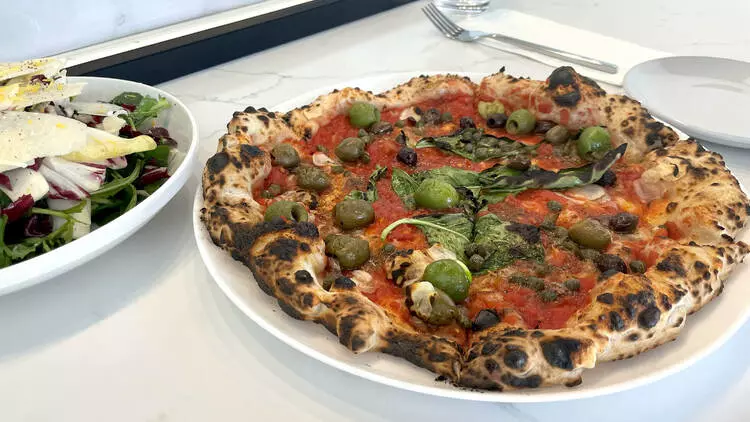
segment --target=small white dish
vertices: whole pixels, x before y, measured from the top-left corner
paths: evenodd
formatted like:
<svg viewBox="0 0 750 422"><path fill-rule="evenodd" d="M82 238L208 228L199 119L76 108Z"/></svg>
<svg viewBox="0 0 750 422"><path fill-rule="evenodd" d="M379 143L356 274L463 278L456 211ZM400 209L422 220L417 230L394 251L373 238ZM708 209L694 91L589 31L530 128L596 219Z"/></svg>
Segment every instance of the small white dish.
<svg viewBox="0 0 750 422"><path fill-rule="evenodd" d="M692 56L673 56L647 61L634 67L626 74L623 85L628 95L638 100L657 117L667 122L693 137L703 140L740 148L750 148L750 130L747 120L750 115L750 63L723 58Z"/></svg>
<svg viewBox="0 0 750 422"><path fill-rule="evenodd" d="M554 402L594 397L623 391L651 383L683 370L719 348L750 318L750 282L750 264L741 265L732 275L723 294L688 319L687 325L676 340L631 359L602 363L584 372L582 384L573 388L556 386L532 390L493 392L459 388L435 379L435 374L415 366L402 359L380 353L354 354L340 344L337 338L321 326L310 322L293 319L279 309L277 301L259 288L249 269L213 243L200 217L203 200L202 190L199 186L194 199L193 210L193 228L200 255L213 279L228 298L248 317L265 330L293 348L333 367L363 378L398 388L436 396L476 401L499 402ZM320 95L345 86L356 86L377 92L390 88L411 78L414 73L390 73L373 77L358 79L312 90L270 108L283 112L310 102ZM476 73L460 73L477 82L485 75ZM744 231L738 240L750 241L750 232ZM737 173L740 183L747 185L749 179ZM421 72L425 74L446 73L450 72Z"/></svg>
<svg viewBox="0 0 750 422"><path fill-rule="evenodd" d="M67 79L72 83L86 82L87 84L82 94L76 98L81 101L108 101L124 91L136 92L154 97L164 96L172 106L159 114L156 124L165 127L178 144L177 148L186 155L184 160L170 178L155 192L131 210L111 222L83 237L47 253L13 265L0 270L0 296L47 280L72 269L102 254L124 240L148 222L185 184L196 159L198 140L198 129L194 118L185 105L174 96L157 88L134 82L115 79L94 77L71 77Z"/></svg>

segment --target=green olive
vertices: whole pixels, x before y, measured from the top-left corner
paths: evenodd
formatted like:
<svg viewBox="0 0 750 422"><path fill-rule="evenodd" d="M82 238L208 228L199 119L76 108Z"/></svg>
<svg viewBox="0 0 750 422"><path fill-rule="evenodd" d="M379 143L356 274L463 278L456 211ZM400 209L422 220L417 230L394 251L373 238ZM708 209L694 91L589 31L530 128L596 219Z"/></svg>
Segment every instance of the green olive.
<svg viewBox="0 0 750 422"><path fill-rule="evenodd" d="M514 135L531 133L535 128L536 120L535 116L529 111L525 109L519 109L510 114L506 123L506 131L509 133Z"/></svg>
<svg viewBox="0 0 750 422"><path fill-rule="evenodd" d="M445 292L453 301L458 302L462 301L468 297L470 281L470 274L459 261L452 259L441 259L428 264L425 268L422 278L426 281L431 282L436 288Z"/></svg>
<svg viewBox="0 0 750 422"><path fill-rule="evenodd" d="M451 298L447 293L440 290L441 289L436 289L436 294L432 302L432 310L427 320L428 323L436 325L444 325L449 324L457 318L458 314L458 310Z"/></svg>
<svg viewBox="0 0 750 422"><path fill-rule="evenodd" d="M336 156L343 161L348 162L354 162L360 159L364 155L366 143L362 138L344 138L335 149Z"/></svg>
<svg viewBox="0 0 750 422"><path fill-rule="evenodd" d="M346 235L331 234L325 237L325 247L326 253L336 257L342 269L356 269L366 262L370 256L369 244L367 240Z"/></svg>
<svg viewBox="0 0 750 422"><path fill-rule="evenodd" d="M593 219L586 219L576 223L569 229L568 233L570 238L581 246L597 250L604 250L611 242L611 232L599 222Z"/></svg>
<svg viewBox="0 0 750 422"><path fill-rule="evenodd" d="M338 203L334 208L334 219L339 226L346 230L364 227L370 224L374 221L374 210L370 202L360 199L351 199Z"/></svg>
<svg viewBox="0 0 750 422"><path fill-rule="evenodd" d="M501 114L505 112L504 106L501 102L497 101L487 102L479 101L478 106L478 112L482 118L486 120L490 115L495 114Z"/></svg>
<svg viewBox="0 0 750 422"><path fill-rule="evenodd" d="M270 221L275 218L280 217L288 221L299 222L303 222L308 221L308 214L304 206L298 202L282 200L274 202L267 207L264 216L265 221Z"/></svg>
<svg viewBox="0 0 750 422"><path fill-rule="evenodd" d="M446 209L457 205L460 199L458 192L453 186L446 182L436 179L425 179L418 187L414 194L414 198L416 202L420 207L432 209Z"/></svg>
<svg viewBox="0 0 750 422"><path fill-rule="evenodd" d="M372 104L363 102L355 102L349 110L349 118L352 125L359 128L365 128L370 126L380 120L380 112L376 106Z"/></svg>
<svg viewBox="0 0 750 422"><path fill-rule="evenodd" d="M299 167L296 173L298 186L304 189L317 191L321 191L330 186L330 177L322 170L315 167Z"/></svg>
<svg viewBox="0 0 750 422"><path fill-rule="evenodd" d="M294 147L290 144L282 143L278 144L272 149L271 154L273 158L273 163L277 165L281 166L285 168L292 168L297 166L300 162L300 158L298 153Z"/></svg>
<svg viewBox="0 0 750 422"><path fill-rule="evenodd" d="M570 134L567 128L561 125L556 125L546 132L544 137L545 141L553 145L560 145L568 141Z"/></svg>
<svg viewBox="0 0 750 422"><path fill-rule="evenodd" d="M605 128L598 126L592 126L584 129L581 133L576 143L579 156L585 159L590 160L599 159L608 151L612 149L612 145L609 132Z"/></svg>

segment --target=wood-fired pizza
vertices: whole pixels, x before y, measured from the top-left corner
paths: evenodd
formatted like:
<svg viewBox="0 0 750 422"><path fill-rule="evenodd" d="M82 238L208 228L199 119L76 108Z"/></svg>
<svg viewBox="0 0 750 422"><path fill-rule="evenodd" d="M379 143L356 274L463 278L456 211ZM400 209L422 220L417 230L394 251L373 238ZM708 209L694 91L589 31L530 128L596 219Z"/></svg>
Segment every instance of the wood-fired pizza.
<svg viewBox="0 0 750 422"><path fill-rule="evenodd" d="M511 77L502 70L478 83L455 75L420 76L379 95L352 87L334 91L285 114L250 107L235 114L203 172L203 220L214 242L251 270L258 285L291 317L321 323L354 353L378 351L401 357L460 386L497 390L580 384L583 370L601 362L627 358L675 339L690 315L721 293L729 274L748 252L748 246L735 240L750 214L749 200L721 158L654 119L636 100L608 93L569 67L560 67L545 81Z"/></svg>

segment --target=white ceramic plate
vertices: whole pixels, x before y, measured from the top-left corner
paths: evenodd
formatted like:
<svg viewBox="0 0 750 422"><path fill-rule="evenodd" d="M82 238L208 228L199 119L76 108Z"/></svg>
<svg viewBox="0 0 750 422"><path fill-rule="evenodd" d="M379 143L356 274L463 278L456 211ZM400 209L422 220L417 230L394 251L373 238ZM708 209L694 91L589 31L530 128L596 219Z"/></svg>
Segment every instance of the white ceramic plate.
<svg viewBox="0 0 750 422"><path fill-rule="evenodd" d="M691 56L676 56L647 61L632 68L626 75L624 81L624 88L629 95L643 103L651 113L696 138L731 146L750 149L750 130L747 125L747 120L750 115L750 63L722 58Z"/></svg>
<svg viewBox="0 0 750 422"><path fill-rule="evenodd" d="M194 230L200 254L210 273L221 289L240 310L266 330L295 349L332 366L367 379L396 387L433 395L480 401L509 402L542 402L568 400L604 395L644 385L680 371L715 350L730 338L750 316L750 268L743 264L732 276L722 296L688 319L687 325L678 340L628 360L600 364L596 368L584 372L584 382L575 388L555 387L516 392L484 392L458 388L435 380L435 374L414 366L403 360L379 353L373 353L356 356L338 343L337 339L320 325L292 319L280 310L275 300L261 291L249 270L213 244L200 219L200 210L204 204L200 189L196 194L194 205ZM397 74L342 83L337 87L356 86L377 92L394 86L408 79L409 75ZM328 87L306 94L277 106L275 110L284 111L309 102L316 96L330 91L333 87Z"/></svg>
<svg viewBox="0 0 750 422"><path fill-rule="evenodd" d="M164 96L173 106L160 113L157 124L168 129L172 137L177 141L179 150L186 154L185 159L171 177L157 191L131 210L104 226L83 237L50 252L0 270L0 295L5 294L42 282L76 267L102 254L127 238L152 218L184 185L190 174L190 168L194 165L198 141L198 132L195 120L185 105L175 97L165 91L139 83L115 79L92 77L69 77L70 82L87 82L83 94L78 97L81 101L108 101L124 91L131 91L149 95L153 97Z"/></svg>

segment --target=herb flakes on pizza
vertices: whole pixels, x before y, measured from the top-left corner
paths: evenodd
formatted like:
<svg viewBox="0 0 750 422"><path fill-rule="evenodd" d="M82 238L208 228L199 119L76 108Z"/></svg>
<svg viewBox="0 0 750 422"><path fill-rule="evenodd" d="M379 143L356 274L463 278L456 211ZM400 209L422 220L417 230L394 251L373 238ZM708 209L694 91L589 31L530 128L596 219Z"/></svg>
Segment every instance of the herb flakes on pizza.
<svg viewBox="0 0 750 422"><path fill-rule="evenodd" d="M235 114L203 172L204 208L201 215L214 242L251 270L258 285L291 317L321 323L353 352L378 351L398 356L465 387L500 390L580 383L582 371L604 361L628 358L676 338L688 316L719 294L731 271L748 252L748 246L734 240L748 218L749 201L719 155L705 150L693 140L681 140L673 130L652 118L636 100L608 93L569 67L560 67L545 81L514 78L501 72L484 78L479 85L455 75L420 76L379 95L349 87L320 97L312 103L284 114L251 108Z"/></svg>

